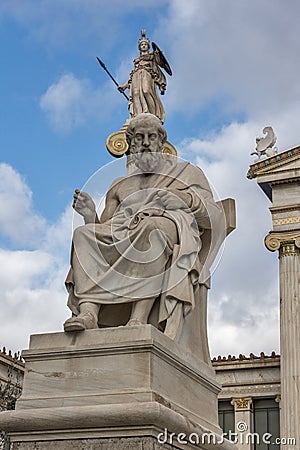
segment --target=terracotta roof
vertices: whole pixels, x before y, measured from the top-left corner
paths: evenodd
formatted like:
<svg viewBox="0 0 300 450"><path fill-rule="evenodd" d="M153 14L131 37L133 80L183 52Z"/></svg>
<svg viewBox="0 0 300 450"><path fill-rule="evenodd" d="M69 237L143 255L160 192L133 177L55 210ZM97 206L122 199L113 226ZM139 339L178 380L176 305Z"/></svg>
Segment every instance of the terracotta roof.
<svg viewBox="0 0 300 450"><path fill-rule="evenodd" d="M274 351L270 354L272 355L267 355L266 356L264 352L261 352L259 356L255 355L251 352L248 357L242 354L241 354L237 357L233 355L223 356L223 357L219 355L219 356L213 358L212 361L213 363L218 362L242 361L249 360L259 360L270 359L279 358L277 357L281 356Z"/></svg>
<svg viewBox="0 0 300 450"><path fill-rule="evenodd" d="M4 346L2 349L2 351L0 347L0 356L3 356L8 359L12 361L12 362L16 362L22 365L26 364L25 363L25 362L22 357L21 358L20 352L16 353L12 353L12 351L11 350L7 350Z"/></svg>

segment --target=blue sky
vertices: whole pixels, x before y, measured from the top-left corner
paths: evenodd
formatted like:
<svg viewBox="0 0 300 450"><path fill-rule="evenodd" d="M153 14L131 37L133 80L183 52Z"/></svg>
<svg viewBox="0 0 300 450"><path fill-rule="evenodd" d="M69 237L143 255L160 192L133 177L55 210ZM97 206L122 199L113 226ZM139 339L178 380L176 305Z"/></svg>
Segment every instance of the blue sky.
<svg viewBox="0 0 300 450"><path fill-rule="evenodd" d="M290 0L288 7L279 0L270 1L265 0L241 1L167 0L131 1L105 0L2 0L0 4L1 71L0 196L2 207L0 218L1 303L4 323L0 331L0 345L10 347L15 351L27 346L29 334L39 332L60 331L68 314L63 281L68 268L68 257L73 220L70 206L74 188L81 188L96 171L107 164L113 163L100 172L100 178L112 180L117 172L123 170L123 162L116 162L106 151L105 142L109 133L119 130L128 116L126 101L97 63L96 56L100 57L121 84L127 80L137 48L141 28L146 28L148 37L164 51L173 70L173 76L168 78L167 92L163 100L166 111L166 128L171 142L176 146L181 156L201 166L221 198L232 197L237 200L238 228L229 238L214 278L209 309L210 341L213 354L244 353L278 350L278 299L277 258L263 247L263 239L271 227L268 201L255 183L245 178L257 137L265 126L272 125L278 137L277 146L282 150L299 144L298 120L300 109L299 53L298 22L300 7L296 0Z"/></svg>
<svg viewBox="0 0 300 450"><path fill-rule="evenodd" d="M108 26L103 27L105 8L109 2L77 2L55 1L25 2L7 2L7 9L2 5L1 34L1 58L3 66L1 72L1 104L2 116L1 150L4 160L25 176L34 194L34 203L40 212L49 220L55 219L69 198L76 183L82 183L95 168L112 160L103 145L109 133L119 128L127 116L127 105L125 100L96 61L96 56L100 56L115 76L119 73L120 82L125 82L134 56L141 27L147 27L150 38L157 41L169 57L173 67L180 65L180 61L173 61L171 44L166 33L155 25L167 15L170 7L168 2L153 2L152 7L143 8L135 2L115 17L115 13L121 6L121 2L110 2L116 6L107 10L107 22L113 23L113 30L107 30ZM176 103L168 116L166 124L172 142L179 142L187 135L198 133L217 128L244 114L240 111L220 112L228 94L224 93L209 98L205 107L198 108L197 115L180 107L176 112ZM66 94L66 107L53 104L41 108L41 99L49 87L61 82L66 76L65 88L70 89L71 75L78 84L86 83L84 92L86 104L79 98ZM94 10L99 14L99 25L88 31L89 21ZM98 103L94 105L93 94L99 97ZM53 124L55 113L60 123ZM163 101L168 103L168 91ZM16 14L17 4L20 10ZM169 83L172 90L172 78ZM112 104L107 107L106 101Z"/></svg>

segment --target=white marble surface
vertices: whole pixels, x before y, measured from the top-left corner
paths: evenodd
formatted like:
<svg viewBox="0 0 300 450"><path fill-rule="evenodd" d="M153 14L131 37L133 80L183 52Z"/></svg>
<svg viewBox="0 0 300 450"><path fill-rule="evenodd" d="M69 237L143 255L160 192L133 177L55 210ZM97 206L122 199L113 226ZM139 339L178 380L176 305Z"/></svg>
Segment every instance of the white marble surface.
<svg viewBox="0 0 300 450"><path fill-rule="evenodd" d="M26 363L26 369L23 394L17 404L17 410L0 414L0 429L9 430L12 438L15 442L67 439L87 439L109 437L155 436L166 428L171 433L196 433L200 435L205 432L221 434L217 416L217 394L220 390L212 367L195 358L179 345L149 324L141 326L88 330L77 333L59 333L35 335L31 337L30 348L22 353ZM202 448L225 449L235 448L227 443Z"/></svg>
<svg viewBox="0 0 300 450"><path fill-rule="evenodd" d="M156 400L171 407L194 420L200 420L208 425L217 423L217 394L219 390L212 368L187 353L177 344L149 324L143 326L88 330L82 333L58 333L51 335L38 335L32 336L29 350L22 352L26 362L26 373L22 396L17 404L17 410L23 409L108 404L125 404L133 402L147 402Z"/></svg>

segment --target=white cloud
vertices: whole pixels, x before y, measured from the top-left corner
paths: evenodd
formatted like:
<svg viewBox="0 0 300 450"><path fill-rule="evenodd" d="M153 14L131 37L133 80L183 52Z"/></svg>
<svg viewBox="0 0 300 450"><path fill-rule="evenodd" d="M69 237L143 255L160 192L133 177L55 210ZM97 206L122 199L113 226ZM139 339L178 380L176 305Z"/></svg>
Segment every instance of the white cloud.
<svg viewBox="0 0 300 450"><path fill-rule="evenodd" d="M278 351L279 331L279 297L278 274L278 258L264 247L264 238L271 229L271 216L268 210L271 203L258 186L255 180L248 180L246 176L248 165L254 158L249 156L254 147L255 139L260 124L253 122L240 124L233 123L224 128L218 133L213 134L206 140L191 138L181 143L180 147L183 154L202 168L212 184L217 190L219 198L233 197L236 201L237 228L227 239L224 253L212 278L212 287L209 298L209 318L210 342L212 354L243 354ZM286 125L286 115L284 114L280 123L283 129Z"/></svg>
<svg viewBox="0 0 300 450"><path fill-rule="evenodd" d="M227 322L219 312L219 304L215 309L210 306L211 310L209 315L211 325L209 329L209 339L211 354L213 356L237 355L242 354L247 356L251 353L258 355L263 351L267 354L271 354L272 351L279 352L279 341L278 324L279 320L278 307L274 307L263 314L257 307L255 314L255 321L247 326L243 326L242 319L240 324L238 321L234 324ZM229 302L226 308L231 312L232 306ZM213 318L210 317L214 314Z"/></svg>
<svg viewBox="0 0 300 450"><path fill-rule="evenodd" d="M149 15L156 14L159 9L168 2L163 0L149 0L145 3L138 0L130 0L124 8L124 0L90 0L86 2L79 0L41 0L37 2L33 0L0 0L0 17L11 17L25 28L29 36L54 48L78 48L83 46L96 48L100 46L103 51L107 52L115 44L121 41L128 28L128 18L138 11L142 13L146 11ZM125 18L124 23L119 18Z"/></svg>
<svg viewBox="0 0 300 450"><path fill-rule="evenodd" d="M50 123L55 130L67 132L85 123L89 118L97 115L97 111L101 115L101 106L103 103L105 95L99 90L93 88L89 80L85 79L79 80L72 73L62 75L58 81L50 86L40 99L40 107L46 114Z"/></svg>
<svg viewBox="0 0 300 450"><path fill-rule="evenodd" d="M30 249L22 250L16 250L0 249L0 257L1 313L2 321L0 337L0 345L18 351L27 347L30 334L62 331L62 324L71 313L66 307L67 295L64 283L69 267L69 257L71 245L72 229L83 223L82 218L75 214L71 206L68 206L55 223L50 223L40 216L33 213L32 198L32 192L24 179L10 166L3 163L0 167L1 180L0 200L5 205L9 205L9 210L0 220L0 235L7 236L10 230L9 236L13 247L26 246L30 237L31 241ZM123 169L123 164L116 160L115 164L110 164L89 179L85 187L93 196L97 205L102 196L96 189L101 183L101 178L109 179Z"/></svg>
<svg viewBox="0 0 300 450"><path fill-rule="evenodd" d="M32 192L20 174L15 171L12 167L4 163L0 163L0 203L2 206L0 218L0 231L6 236L16 243L25 245L29 245L37 241L43 232L45 226L45 222L44 218L34 211L32 200Z"/></svg>
<svg viewBox="0 0 300 450"><path fill-rule="evenodd" d="M66 293L64 289L63 281L67 271L67 253L64 262L54 252L50 253L42 249L30 251L10 251L0 250L1 273L0 277L1 289L1 314L2 320L0 340L1 338L1 345L16 351L27 347L29 335L39 332L57 331L62 329L62 323L68 315L66 308Z"/></svg>
<svg viewBox="0 0 300 450"><path fill-rule="evenodd" d="M69 315L66 306L66 294L62 288L52 287L46 284L44 288L40 282L39 285L33 285L25 289L16 289L12 291L5 291L2 295L1 305L2 311L1 317L4 318L1 327L1 345L14 351L18 351L28 347L29 336L32 334L62 331L62 324ZM46 278L46 271L43 276Z"/></svg>
<svg viewBox="0 0 300 450"><path fill-rule="evenodd" d="M116 87L109 81L100 87L96 89L89 79L80 79L70 72L62 75L59 79L48 87L45 93L41 96L39 104L41 109L45 114L52 128L58 132L67 133L85 125L95 124L102 127L117 106L120 99L116 91Z"/></svg>
<svg viewBox="0 0 300 450"><path fill-rule="evenodd" d="M285 109L299 97L300 89L300 81L298 75L300 68L298 53L298 19L300 12L300 3L296 0L290 0L288 7L281 0L273 0L271 6L268 0L241 1L229 0L222 2L215 0L208 2L204 0L175 0L170 3L169 13L160 24L159 35L164 36L165 44L169 43L168 53L174 69L174 75L168 95L168 106L173 110L183 110L190 114L204 107L211 101L218 103L218 108L223 107L223 111L239 111L255 117L276 112Z"/></svg>
<svg viewBox="0 0 300 450"><path fill-rule="evenodd" d="M64 286L64 278L68 269L69 252L72 222L72 215L69 206L55 224L50 224L42 217L34 212L32 204L32 193L25 181L12 167L6 164L0 164L1 181L0 200L3 210L0 222L0 234L5 238L9 237L13 247L30 247L30 249L22 250L16 250L0 249L0 255L1 315L2 319L0 340L2 345L15 351L28 346L28 338L31 333L61 330L63 322L68 315L66 307L66 292Z"/></svg>
<svg viewBox="0 0 300 450"><path fill-rule="evenodd" d="M21 290L26 289L33 284L35 279L49 270L53 261L52 256L41 250L27 251L12 251L0 249L0 266L4 269L0 273L0 282L2 289L11 292L16 289ZM18 301L22 301L21 297Z"/></svg>
<svg viewBox="0 0 300 450"><path fill-rule="evenodd" d="M72 227L73 221L74 212L70 204L61 215L57 221L53 224L49 224L45 232L43 246L48 251L57 255L57 257L65 257L65 255L69 250L71 246Z"/></svg>

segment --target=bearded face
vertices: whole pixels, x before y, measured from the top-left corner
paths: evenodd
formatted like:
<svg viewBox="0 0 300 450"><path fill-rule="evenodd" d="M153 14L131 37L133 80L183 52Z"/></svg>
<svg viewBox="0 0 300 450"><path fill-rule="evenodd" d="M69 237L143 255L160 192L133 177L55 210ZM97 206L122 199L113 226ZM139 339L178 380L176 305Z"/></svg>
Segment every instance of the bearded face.
<svg viewBox="0 0 300 450"><path fill-rule="evenodd" d="M142 127L136 127L131 144L131 150L134 164L142 171L145 172L153 172L159 165L161 161L162 156L161 152L162 146L162 141L156 127L140 126Z"/></svg>
<svg viewBox="0 0 300 450"><path fill-rule="evenodd" d="M161 154L157 152L152 152L149 150L139 153L134 153L133 156L133 161L138 168L143 172L154 172L156 168L160 165L161 159Z"/></svg>

